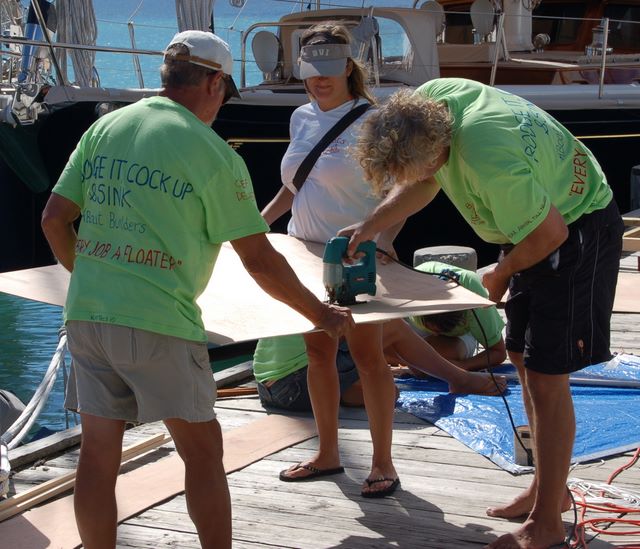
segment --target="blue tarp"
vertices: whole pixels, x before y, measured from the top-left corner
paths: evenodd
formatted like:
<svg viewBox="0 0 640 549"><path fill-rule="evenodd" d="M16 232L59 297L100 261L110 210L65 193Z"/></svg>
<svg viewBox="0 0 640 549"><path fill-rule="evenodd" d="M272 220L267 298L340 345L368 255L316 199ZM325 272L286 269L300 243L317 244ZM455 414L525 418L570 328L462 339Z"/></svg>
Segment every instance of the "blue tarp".
<svg viewBox="0 0 640 549"><path fill-rule="evenodd" d="M577 429L572 462L583 462L634 449L640 446L640 358L632 355L618 355L611 361L589 367L572 376L572 393L576 414ZM516 474L530 471L532 468L516 465L514 457L514 436L503 399L499 397L448 394L446 384L433 380L419 380L410 378L397 381L400 392L398 408L432 423L506 470ZM516 425L525 425L527 421L523 406L521 387L517 382L510 380L506 398ZM500 368L499 373L514 374L513 366Z"/></svg>

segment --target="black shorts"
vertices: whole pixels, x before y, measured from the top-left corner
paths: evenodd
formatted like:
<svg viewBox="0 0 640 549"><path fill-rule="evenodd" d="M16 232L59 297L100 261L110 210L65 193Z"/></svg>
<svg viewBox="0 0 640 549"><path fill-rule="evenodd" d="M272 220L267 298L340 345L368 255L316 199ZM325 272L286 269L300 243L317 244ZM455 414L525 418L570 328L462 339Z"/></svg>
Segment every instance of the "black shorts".
<svg viewBox="0 0 640 549"><path fill-rule="evenodd" d="M524 364L527 369L546 374L567 374L610 359L610 320L616 288L622 244L623 223L616 204L613 200L606 208L584 215L570 225L568 238L555 252L534 266L513 276L509 286L509 296L505 309L507 317L506 344L508 351L524 353Z"/></svg>

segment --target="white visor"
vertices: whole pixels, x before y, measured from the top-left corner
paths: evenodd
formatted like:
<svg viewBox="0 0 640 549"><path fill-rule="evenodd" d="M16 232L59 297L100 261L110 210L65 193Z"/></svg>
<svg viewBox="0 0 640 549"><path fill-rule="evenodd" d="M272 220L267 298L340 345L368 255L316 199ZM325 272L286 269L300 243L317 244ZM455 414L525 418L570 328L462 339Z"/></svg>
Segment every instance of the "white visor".
<svg viewBox="0 0 640 549"><path fill-rule="evenodd" d="M303 46L300 51L299 65L300 71L300 77L303 81L308 78L319 76L339 76L345 72L347 59L351 56L351 47L347 44L314 44Z"/></svg>

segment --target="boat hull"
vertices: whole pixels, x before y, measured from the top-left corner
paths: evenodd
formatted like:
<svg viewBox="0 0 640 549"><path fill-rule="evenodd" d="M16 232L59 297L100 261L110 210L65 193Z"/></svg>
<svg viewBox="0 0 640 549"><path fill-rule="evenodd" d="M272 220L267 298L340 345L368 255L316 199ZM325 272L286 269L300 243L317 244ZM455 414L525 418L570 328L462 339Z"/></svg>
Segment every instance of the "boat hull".
<svg viewBox="0 0 640 549"><path fill-rule="evenodd" d="M96 118L96 102L82 102L58 108L37 121L37 151L28 151L38 156L48 177L41 192L35 192L0 154L0 230L15 237L0 239L0 272L50 264L54 261L40 228L40 217L50 191L81 135ZM252 177L258 207L264 207L280 187L280 161L288 145L290 116L296 106L290 104L265 106L259 102L237 102L224 106L212 128L233 146L246 162ZM551 114L566 125L575 135L582 138L602 164L621 211L631 210L631 169L640 163L640 109L604 109L549 110ZM430 206L409 219L396 241L396 250L403 261L411 263L414 251L422 247L451 244L471 246L477 250L479 266L494 262L498 253L497 247L479 239L442 193ZM285 216L271 227L275 232L285 232L289 216Z"/></svg>
<svg viewBox="0 0 640 549"><path fill-rule="evenodd" d="M213 127L221 136L229 141L246 162L252 176L257 202L260 207L265 206L278 190L280 184L280 161L288 145L289 118L294 107L263 107L256 105L229 104L223 108ZM640 109L603 109L549 110L550 114L563 123L591 149L601 164L612 187L621 212L630 211L630 184L631 169L640 162ZM448 199L441 192L431 205L410 218L396 240L396 250L403 261L411 263L414 250L427 246L446 245L462 245L474 247L478 254L479 266L495 262L499 251L497 246L482 241L469 226ZM272 229L279 232L286 231L287 215L274 224Z"/></svg>

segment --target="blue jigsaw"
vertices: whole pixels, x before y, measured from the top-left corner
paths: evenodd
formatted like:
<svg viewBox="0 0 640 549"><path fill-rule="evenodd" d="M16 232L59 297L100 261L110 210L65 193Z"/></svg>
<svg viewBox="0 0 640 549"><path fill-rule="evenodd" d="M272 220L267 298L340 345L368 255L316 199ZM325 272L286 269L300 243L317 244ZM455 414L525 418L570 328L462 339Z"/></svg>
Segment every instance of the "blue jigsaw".
<svg viewBox="0 0 640 549"><path fill-rule="evenodd" d="M376 245L374 241L366 241L359 244L357 251L365 254L353 263L345 263L349 237L332 237L326 245L323 257L323 282L328 294L329 302L341 305L352 305L357 303L356 296L365 293L373 296L376 292Z"/></svg>

